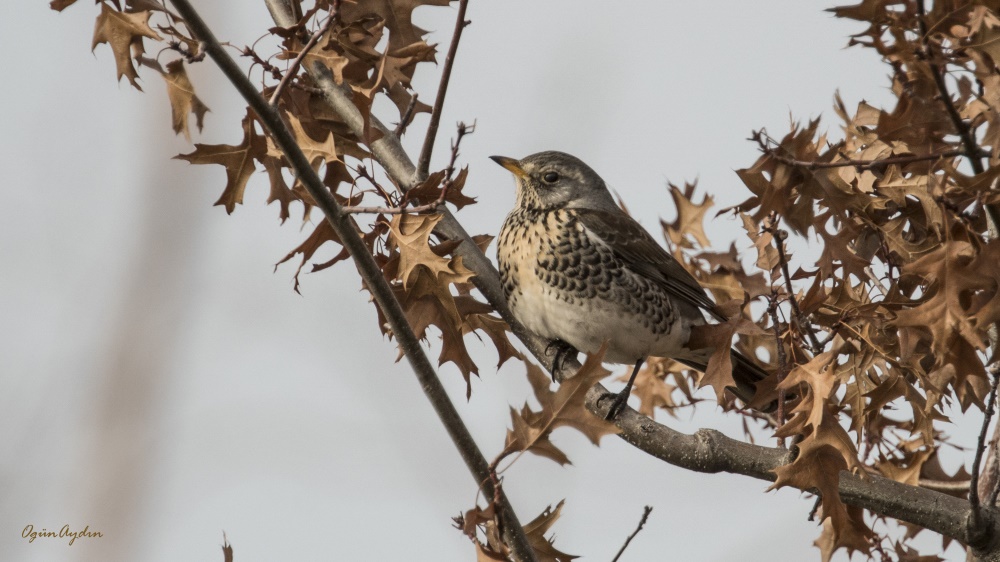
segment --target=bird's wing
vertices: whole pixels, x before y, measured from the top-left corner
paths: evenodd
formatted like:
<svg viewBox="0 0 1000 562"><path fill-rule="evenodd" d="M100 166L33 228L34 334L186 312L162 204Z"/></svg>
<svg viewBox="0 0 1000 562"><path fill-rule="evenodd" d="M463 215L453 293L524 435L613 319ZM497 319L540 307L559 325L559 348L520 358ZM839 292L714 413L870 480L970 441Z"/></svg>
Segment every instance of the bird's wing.
<svg viewBox="0 0 1000 562"><path fill-rule="evenodd" d="M657 283L671 294L696 306L707 311L719 320L725 319L699 282L672 256L657 243L645 229L625 213L600 210L578 209L578 218L586 229L609 246L630 270Z"/></svg>

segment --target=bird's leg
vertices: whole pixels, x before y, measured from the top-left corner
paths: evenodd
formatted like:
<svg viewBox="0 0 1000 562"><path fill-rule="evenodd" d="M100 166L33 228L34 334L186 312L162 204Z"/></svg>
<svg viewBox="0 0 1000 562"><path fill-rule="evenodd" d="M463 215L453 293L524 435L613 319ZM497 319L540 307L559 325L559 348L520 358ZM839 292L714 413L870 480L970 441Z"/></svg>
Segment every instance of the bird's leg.
<svg viewBox="0 0 1000 562"><path fill-rule="evenodd" d="M645 360L645 357L637 361L629 379L624 389L616 394L612 393L606 394L599 399L598 404L605 399L613 397L614 399L604 419L611 421L615 419L621 411L625 408L638 372Z"/></svg>
<svg viewBox="0 0 1000 562"><path fill-rule="evenodd" d="M568 343L562 340L553 340L544 348L547 355L553 348L555 352L551 374L553 382L557 382L557 374L562 368L564 363L569 356L579 354L578 350Z"/></svg>

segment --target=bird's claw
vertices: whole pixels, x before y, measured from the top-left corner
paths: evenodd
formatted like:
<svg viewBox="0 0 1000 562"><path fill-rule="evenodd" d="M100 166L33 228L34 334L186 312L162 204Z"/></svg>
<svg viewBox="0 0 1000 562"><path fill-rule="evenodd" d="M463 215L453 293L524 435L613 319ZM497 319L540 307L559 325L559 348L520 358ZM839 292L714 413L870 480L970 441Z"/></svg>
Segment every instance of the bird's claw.
<svg viewBox="0 0 1000 562"><path fill-rule="evenodd" d="M630 389L626 389L624 392L614 393L609 392L598 398L598 405L600 405L604 400L612 398L614 399L605 416L605 420L612 421L616 419L626 406L630 393Z"/></svg>
<svg viewBox="0 0 1000 562"><path fill-rule="evenodd" d="M562 368L568 356L572 354L577 354L578 352L572 345L562 340L553 340L545 347L545 353L547 354L554 349L554 353L553 364L551 374L553 382L557 382L557 374Z"/></svg>

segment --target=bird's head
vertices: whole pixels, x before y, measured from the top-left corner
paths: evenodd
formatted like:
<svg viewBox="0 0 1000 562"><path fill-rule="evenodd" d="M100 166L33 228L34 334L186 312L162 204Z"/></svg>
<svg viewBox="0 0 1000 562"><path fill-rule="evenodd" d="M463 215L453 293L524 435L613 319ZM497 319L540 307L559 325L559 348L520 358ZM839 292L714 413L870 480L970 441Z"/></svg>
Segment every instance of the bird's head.
<svg viewBox="0 0 1000 562"><path fill-rule="evenodd" d="M554 151L545 151L528 156L520 160L501 156L491 156L490 158L514 174L517 188L517 207L533 210L543 210L565 208L605 209L609 210L618 208L603 179L586 164L577 158L565 153Z"/></svg>

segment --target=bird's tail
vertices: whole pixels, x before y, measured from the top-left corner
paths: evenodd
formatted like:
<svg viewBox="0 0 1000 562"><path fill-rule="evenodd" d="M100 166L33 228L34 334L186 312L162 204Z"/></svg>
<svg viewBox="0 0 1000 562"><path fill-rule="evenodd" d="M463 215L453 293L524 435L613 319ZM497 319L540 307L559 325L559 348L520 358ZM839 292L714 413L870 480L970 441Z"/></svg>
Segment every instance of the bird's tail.
<svg viewBox="0 0 1000 562"><path fill-rule="evenodd" d="M768 373L756 362L735 349L732 352L732 374L736 386L726 387L742 401L749 406L757 393L757 384L768 377ZM708 366L704 363L682 359L677 360L697 370L704 372ZM773 411L777 406L777 401L775 400L756 408L765 413Z"/></svg>

